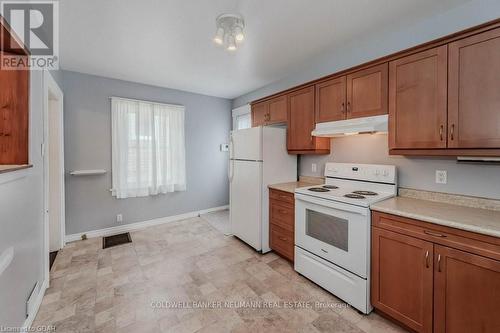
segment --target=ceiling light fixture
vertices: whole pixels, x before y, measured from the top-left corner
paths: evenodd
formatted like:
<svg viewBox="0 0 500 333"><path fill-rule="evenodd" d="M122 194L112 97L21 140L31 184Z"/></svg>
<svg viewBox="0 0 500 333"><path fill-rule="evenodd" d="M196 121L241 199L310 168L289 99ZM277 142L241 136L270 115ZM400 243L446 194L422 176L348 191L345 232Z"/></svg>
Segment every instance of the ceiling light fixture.
<svg viewBox="0 0 500 333"><path fill-rule="evenodd" d="M244 34L243 30L245 26L242 16L235 14L223 14L218 16L216 20L216 28L217 26L216 34L214 38L214 42L219 45L223 45L228 51L237 51L237 44L242 43L244 39Z"/></svg>

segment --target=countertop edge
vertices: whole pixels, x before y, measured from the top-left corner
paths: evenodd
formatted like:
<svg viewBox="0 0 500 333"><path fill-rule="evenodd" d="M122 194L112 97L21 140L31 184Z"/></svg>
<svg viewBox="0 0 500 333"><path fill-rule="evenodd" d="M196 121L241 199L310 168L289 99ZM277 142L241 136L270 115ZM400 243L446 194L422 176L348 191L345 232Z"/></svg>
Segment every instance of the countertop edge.
<svg viewBox="0 0 500 333"><path fill-rule="evenodd" d="M377 204L375 204L369 208L374 211L390 214L400 216L434 224L439 225L445 226L466 231L500 238L500 232L485 228L477 226L473 226L460 223L448 220L438 219L429 216L409 213L402 211L392 209L383 207L377 207ZM419 199L413 199L416 200L421 200Z"/></svg>

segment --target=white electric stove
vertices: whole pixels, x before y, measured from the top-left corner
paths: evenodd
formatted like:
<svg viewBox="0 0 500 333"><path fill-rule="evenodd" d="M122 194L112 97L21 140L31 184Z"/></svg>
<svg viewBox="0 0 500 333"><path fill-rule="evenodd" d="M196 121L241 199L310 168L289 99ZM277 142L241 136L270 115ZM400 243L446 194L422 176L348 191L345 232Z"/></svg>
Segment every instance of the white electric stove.
<svg viewBox="0 0 500 333"><path fill-rule="evenodd" d="M369 285L370 281L370 232L371 216L369 208L371 204L395 196L397 192L397 175L395 166L339 163L327 163L325 167L325 184L321 185L299 188L295 192L295 270L353 306L365 314L371 312Z"/></svg>

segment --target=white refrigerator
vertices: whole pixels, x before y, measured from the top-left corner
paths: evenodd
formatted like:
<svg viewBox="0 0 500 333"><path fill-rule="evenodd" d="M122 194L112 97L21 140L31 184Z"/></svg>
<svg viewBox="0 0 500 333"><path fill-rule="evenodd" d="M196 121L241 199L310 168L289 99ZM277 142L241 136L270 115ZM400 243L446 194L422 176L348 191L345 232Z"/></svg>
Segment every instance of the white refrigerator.
<svg viewBox="0 0 500 333"><path fill-rule="evenodd" d="M232 234L257 250L264 253L270 251L269 244L269 197L268 184L297 181L297 156L288 154L286 146L286 129L277 127L254 127L247 129L231 131L229 176L230 186L230 215Z"/></svg>

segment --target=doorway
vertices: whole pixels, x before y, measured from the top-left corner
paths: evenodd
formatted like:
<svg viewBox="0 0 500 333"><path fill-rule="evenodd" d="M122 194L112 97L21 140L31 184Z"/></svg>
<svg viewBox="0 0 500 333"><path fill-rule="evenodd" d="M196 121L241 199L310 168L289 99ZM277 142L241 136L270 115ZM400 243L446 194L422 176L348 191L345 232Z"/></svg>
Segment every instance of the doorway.
<svg viewBox="0 0 500 333"><path fill-rule="evenodd" d="M47 281L49 281L50 268L56 258L57 252L63 248L65 244L65 218L64 161L63 92L50 73L45 70L43 79L44 89L44 143L42 149L43 153L44 177L44 207L45 251L44 255L45 259L45 274Z"/></svg>

